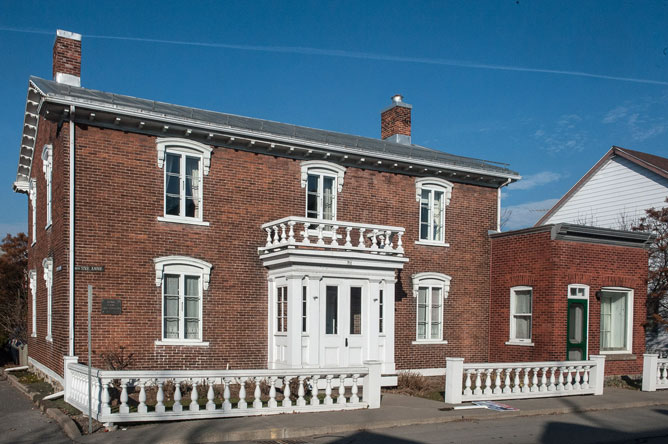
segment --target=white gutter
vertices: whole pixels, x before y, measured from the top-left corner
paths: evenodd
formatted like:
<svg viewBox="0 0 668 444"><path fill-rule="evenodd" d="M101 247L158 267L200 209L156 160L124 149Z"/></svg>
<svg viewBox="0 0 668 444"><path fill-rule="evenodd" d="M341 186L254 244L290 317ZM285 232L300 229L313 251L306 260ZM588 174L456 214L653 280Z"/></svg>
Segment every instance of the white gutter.
<svg viewBox="0 0 668 444"><path fill-rule="evenodd" d="M74 120L75 106L70 104L69 123L69 151L70 157L69 170L70 174L69 193L69 228L70 232L69 241L69 265L68 267L69 279L69 356L74 356L74 223L75 225L74 216L75 192L75 146L74 139L75 135Z"/></svg>
<svg viewBox="0 0 668 444"><path fill-rule="evenodd" d="M512 180L513 179L508 179L508 180L499 186L497 195L497 232L501 232L501 188L508 185Z"/></svg>

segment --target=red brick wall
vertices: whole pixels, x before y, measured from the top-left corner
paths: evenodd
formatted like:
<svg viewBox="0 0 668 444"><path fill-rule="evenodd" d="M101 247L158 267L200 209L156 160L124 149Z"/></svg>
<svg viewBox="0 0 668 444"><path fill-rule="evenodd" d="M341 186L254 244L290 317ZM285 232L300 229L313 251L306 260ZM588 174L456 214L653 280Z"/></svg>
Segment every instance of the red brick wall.
<svg viewBox="0 0 668 444"><path fill-rule="evenodd" d="M411 136L411 108L403 106L393 106L392 108L388 109L381 113L381 138L384 139L393 135L398 134L409 136Z"/></svg>
<svg viewBox="0 0 668 444"><path fill-rule="evenodd" d="M568 284L585 284L590 286L588 354L598 354L600 349L600 302L596 300L595 293L603 287L626 287L634 290L633 328L632 360L622 360L612 355L607 356L606 375L641 374L644 349L644 331L642 325L645 320L646 282L648 257L645 249L566 241L552 241L549 230L493 238L491 249L491 308L490 331L489 345L491 362L566 360L567 298ZM509 338L510 320L510 287L525 285L533 287L533 346L505 345Z"/></svg>
<svg viewBox="0 0 668 444"><path fill-rule="evenodd" d="M54 42L53 51L53 64L52 69L54 78L58 72L79 77L81 76L81 41L58 36Z"/></svg>

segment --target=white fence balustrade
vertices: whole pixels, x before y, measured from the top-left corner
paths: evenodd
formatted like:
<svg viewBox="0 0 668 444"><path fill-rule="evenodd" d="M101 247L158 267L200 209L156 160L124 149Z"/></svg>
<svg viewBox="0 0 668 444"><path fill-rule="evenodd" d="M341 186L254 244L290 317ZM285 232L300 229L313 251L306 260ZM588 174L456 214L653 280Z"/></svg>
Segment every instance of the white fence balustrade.
<svg viewBox="0 0 668 444"><path fill-rule="evenodd" d="M282 219L267 223L261 227L267 234L265 246L259 248L260 253L273 251L285 248L308 247L354 251L359 251L402 256L404 252L402 237L406 229L399 227L365 224L290 216Z"/></svg>
<svg viewBox="0 0 668 444"><path fill-rule="evenodd" d="M661 359L658 354L644 354L643 368L642 391L655 391L658 389L668 389L668 359Z"/></svg>
<svg viewBox="0 0 668 444"><path fill-rule="evenodd" d="M257 370L129 371L112 371L92 369L92 416L99 421L107 423L195 419L218 417L230 417L372 408L380 408L380 362L368 361L364 367L329 369ZM65 400L88 415L88 368L66 357L65 388Z"/></svg>
<svg viewBox="0 0 668 444"><path fill-rule="evenodd" d="M589 361L539 362L509 363L487 363L465 364L463 358L447 358L446 371L445 402L455 404L468 401L549 397L592 394L599 395L603 393L605 356L591 355Z"/></svg>

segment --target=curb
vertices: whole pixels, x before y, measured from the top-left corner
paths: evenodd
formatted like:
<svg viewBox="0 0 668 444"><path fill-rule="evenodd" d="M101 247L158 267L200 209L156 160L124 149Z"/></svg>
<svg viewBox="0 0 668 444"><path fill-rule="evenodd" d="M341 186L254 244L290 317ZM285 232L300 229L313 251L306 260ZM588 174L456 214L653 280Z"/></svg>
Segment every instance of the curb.
<svg viewBox="0 0 668 444"><path fill-rule="evenodd" d="M28 388L21 384L15 376L6 373L2 371L3 380L6 379L16 388L28 397L33 403L37 407L50 418L54 420L61 428L67 437L74 440L82 436L78 428L72 419L57 408L47 408L40 398L38 393L30 392Z"/></svg>

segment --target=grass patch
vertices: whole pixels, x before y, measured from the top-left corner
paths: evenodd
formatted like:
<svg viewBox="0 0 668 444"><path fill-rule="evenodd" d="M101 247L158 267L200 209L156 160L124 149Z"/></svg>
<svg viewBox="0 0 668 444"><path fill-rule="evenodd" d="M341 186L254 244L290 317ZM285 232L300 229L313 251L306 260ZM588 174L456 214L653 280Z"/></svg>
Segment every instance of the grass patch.
<svg viewBox="0 0 668 444"><path fill-rule="evenodd" d="M604 387L611 387L632 390L639 391L642 387L642 377L624 376L610 376L605 378Z"/></svg>
<svg viewBox="0 0 668 444"><path fill-rule="evenodd" d="M391 393L419 397L436 401L444 401L443 381L443 377L427 377L415 372L399 372L397 387L392 389L387 389L386 392Z"/></svg>

